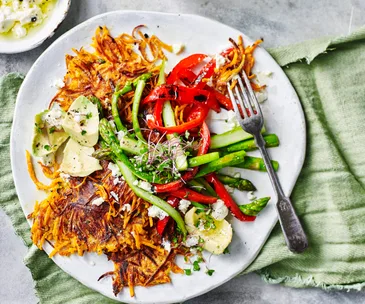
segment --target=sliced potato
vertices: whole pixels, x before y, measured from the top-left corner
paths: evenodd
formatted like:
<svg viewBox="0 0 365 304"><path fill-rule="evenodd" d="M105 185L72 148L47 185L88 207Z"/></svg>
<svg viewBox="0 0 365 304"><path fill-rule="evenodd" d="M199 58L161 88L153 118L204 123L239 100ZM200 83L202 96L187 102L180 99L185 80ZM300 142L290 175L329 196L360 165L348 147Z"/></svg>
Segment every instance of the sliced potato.
<svg viewBox="0 0 365 304"><path fill-rule="evenodd" d="M198 236L204 240L202 247L206 250L214 254L222 254L231 242L232 238L233 232L231 225L228 221L224 220L218 221L214 219L215 229L204 230L202 231L197 228L196 225L201 216L195 212L198 210L194 207L185 214L185 223L189 234Z"/></svg>

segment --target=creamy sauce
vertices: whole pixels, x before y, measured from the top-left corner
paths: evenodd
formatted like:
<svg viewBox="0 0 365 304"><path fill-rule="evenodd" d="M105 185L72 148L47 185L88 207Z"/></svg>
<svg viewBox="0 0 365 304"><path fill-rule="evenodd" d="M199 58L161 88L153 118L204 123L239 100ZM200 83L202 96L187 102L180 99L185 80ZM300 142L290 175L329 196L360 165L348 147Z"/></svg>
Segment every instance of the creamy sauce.
<svg viewBox="0 0 365 304"><path fill-rule="evenodd" d="M57 0L21 0L23 1L15 0L0 0L0 40L9 39L19 39L30 35L41 27L52 12L56 4Z"/></svg>

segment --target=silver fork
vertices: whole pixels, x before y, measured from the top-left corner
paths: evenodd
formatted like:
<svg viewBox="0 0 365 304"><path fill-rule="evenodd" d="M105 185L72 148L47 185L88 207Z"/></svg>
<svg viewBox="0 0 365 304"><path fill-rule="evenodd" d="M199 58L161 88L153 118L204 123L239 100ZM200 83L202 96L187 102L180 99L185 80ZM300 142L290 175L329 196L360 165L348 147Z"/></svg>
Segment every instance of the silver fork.
<svg viewBox="0 0 365 304"><path fill-rule="evenodd" d="M308 243L306 235L297 216L290 200L284 193L276 173L272 166L270 157L265 146L265 142L261 132L264 122L264 120L260 106L254 93L251 87L250 82L246 74L242 71L243 84L241 77L236 76L237 82L232 91L231 86L232 82L227 82L228 91L239 123L243 130L253 135L256 143L260 151L262 156L273 187L278 198L276 206L282 230L283 231L286 243L290 251L297 253L301 253L308 247ZM239 109L238 104L242 110Z"/></svg>

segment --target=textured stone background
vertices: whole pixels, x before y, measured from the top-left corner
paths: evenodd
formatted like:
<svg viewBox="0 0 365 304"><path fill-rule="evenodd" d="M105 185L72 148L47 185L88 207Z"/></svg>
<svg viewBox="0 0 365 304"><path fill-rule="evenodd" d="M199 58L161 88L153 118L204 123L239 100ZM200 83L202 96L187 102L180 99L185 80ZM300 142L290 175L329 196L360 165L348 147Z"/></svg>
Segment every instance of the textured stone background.
<svg viewBox="0 0 365 304"><path fill-rule="evenodd" d="M257 0L175 0L151 0L147 1L139 0L128 1L118 0L73 0L70 11L66 19L53 38L34 50L25 53L13 55L0 55L0 76L8 72L19 72L26 73L37 58L57 37L81 22L95 15L109 11L122 9L139 10L153 10L166 12L198 14L212 18L234 27L245 33L253 39L265 37L264 47L269 48L293 43L326 35L339 35L346 34L365 24L365 0L359 0ZM279 303L283 304L296 303L365 303L364 292L327 292L317 289L293 289L280 286L265 284L256 274L250 274L233 280L205 295L188 302L191 303L223 303L227 304L250 303ZM11 226L10 221L0 210L0 302L5 304L18 303L28 304L38 302L33 290L33 283L29 272L22 262L26 249L22 242L15 234Z"/></svg>

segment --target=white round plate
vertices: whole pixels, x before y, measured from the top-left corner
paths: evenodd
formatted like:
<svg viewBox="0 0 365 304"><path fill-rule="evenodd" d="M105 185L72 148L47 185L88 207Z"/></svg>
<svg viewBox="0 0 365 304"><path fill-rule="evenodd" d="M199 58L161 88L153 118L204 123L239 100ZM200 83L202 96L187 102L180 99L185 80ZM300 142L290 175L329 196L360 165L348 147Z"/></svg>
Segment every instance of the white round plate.
<svg viewBox="0 0 365 304"><path fill-rule="evenodd" d="M31 33L22 38L16 39L5 39L0 37L0 53L9 54L19 53L27 51L35 48L42 44L45 40L53 36L55 32L65 18L67 14L71 4L71 0L58 0L55 5L54 9L50 13L49 15L39 27L32 29Z"/></svg>
<svg viewBox="0 0 365 304"><path fill-rule="evenodd" d="M212 20L194 15L174 14L134 11L116 11L97 16L83 23L66 33L49 47L35 63L27 75L20 90L17 100L11 139L11 148L12 168L17 191L25 216L32 212L35 201L45 197L41 192L37 191L26 170L25 150L31 148L34 115L46 108L57 90L50 85L57 79L62 78L66 71L64 59L66 54L72 53L71 49L90 45L92 37L97 26L108 26L113 36L125 32L129 33L136 25L143 24L148 26L145 32L154 33L164 41L170 43L183 43L187 48L181 56L169 55L169 69L176 64L179 59L193 53L215 54L228 45L228 37L236 39L239 35L243 35L245 44L253 44L252 40L237 30ZM110 277L97 282L100 275L113 269L112 263L107 261L106 257L89 254L83 257L75 256L68 258L57 256L53 259L62 269L87 286L113 299L130 303L177 303L202 294L228 281L244 270L256 257L277 221L275 206L276 200L268 176L264 173L245 170L239 170L243 176L249 178L258 188L257 197L271 196L272 200L254 222L247 223L231 220L235 232L233 240L229 248L230 254L211 256L205 252L209 264L208 268L216 270L212 276L208 276L203 268L200 272L193 272L192 276L172 274L172 283L147 288L136 287L136 297L130 298L127 288L115 298L113 294ZM286 76L278 65L263 48L259 47L255 52L256 70L272 72L272 77L267 80L268 99L262 106L268 132L276 133L281 141L280 147L269 150L272 158L280 162L279 177L286 194L290 195L302 167L304 159L306 138L304 117L298 97ZM235 193L236 200L240 203L249 203L245 193ZM178 258L178 264L185 268L183 260ZM47 244L44 249L49 253L51 249ZM92 261L97 264L91 267Z"/></svg>

